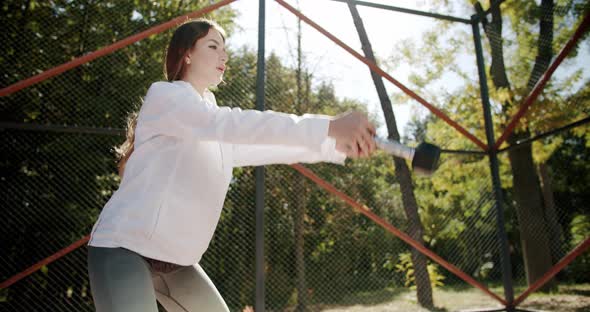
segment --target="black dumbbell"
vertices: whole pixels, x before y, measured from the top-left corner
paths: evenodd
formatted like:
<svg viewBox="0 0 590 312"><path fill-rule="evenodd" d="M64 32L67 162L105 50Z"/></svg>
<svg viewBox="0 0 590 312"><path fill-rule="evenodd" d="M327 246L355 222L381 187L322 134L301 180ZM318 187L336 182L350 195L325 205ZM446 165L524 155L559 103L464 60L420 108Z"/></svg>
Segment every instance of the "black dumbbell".
<svg viewBox="0 0 590 312"><path fill-rule="evenodd" d="M437 168L441 150L438 146L424 142L420 143L416 148L411 148L396 141L377 137L375 137L375 140L377 147L392 155L406 159L411 161L413 170L422 174L429 175L433 173Z"/></svg>

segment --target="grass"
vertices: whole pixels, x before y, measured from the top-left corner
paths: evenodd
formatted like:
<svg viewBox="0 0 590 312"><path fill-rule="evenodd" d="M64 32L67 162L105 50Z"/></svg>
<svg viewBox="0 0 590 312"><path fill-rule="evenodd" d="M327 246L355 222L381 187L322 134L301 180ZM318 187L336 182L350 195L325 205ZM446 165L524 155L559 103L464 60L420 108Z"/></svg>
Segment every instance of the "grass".
<svg viewBox="0 0 590 312"><path fill-rule="evenodd" d="M309 311L344 312L358 312L362 311L381 312L396 312L407 311L428 312L435 311L440 312L499 309L503 307L499 302L477 289L467 286L455 287L447 286L433 290L433 297L436 308L435 310L428 310L418 306L415 291L404 288L390 288L373 292L358 293L345 299L337 305L316 305L309 307ZM550 293L533 293L518 307L531 311L544 311L577 312L590 311L590 284L564 285L559 285L557 291ZM503 298L503 288L499 286L491 287L491 291ZM515 298L527 288L522 286L514 288Z"/></svg>

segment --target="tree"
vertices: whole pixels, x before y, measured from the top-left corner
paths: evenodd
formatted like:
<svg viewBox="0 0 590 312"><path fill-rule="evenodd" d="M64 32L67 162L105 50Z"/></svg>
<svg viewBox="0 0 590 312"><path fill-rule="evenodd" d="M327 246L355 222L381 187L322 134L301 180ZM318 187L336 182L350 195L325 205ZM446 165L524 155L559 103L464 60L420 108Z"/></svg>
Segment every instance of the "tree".
<svg viewBox="0 0 590 312"><path fill-rule="evenodd" d="M304 223L306 212L306 206L308 198L305 185L306 181L305 177L298 174L295 178L295 194L299 194L295 198L294 221L295 243L295 265L297 285L297 304L296 311L306 311L308 303L308 291L306 286L305 273L304 238ZM296 77L296 104L295 108L296 113L301 114L305 111L310 111L309 95L310 91L309 79L307 79L306 88L304 89L303 75L309 77L308 73L303 71L302 49L301 42L302 37L301 24L301 19L297 18L297 67L295 71Z"/></svg>
<svg viewBox="0 0 590 312"><path fill-rule="evenodd" d="M401 187L403 204L407 217L410 221L409 234L414 240L421 244L424 244L423 233L423 228L418 213L418 207L414 193L414 189L410 171L405 160L396 157L392 157L395 165L397 177ZM411 257L414 269L418 300L421 305L427 308L433 308L432 291L429 274L427 268L426 257L415 249L412 249ZM400 137L397 127L391 103L388 96L383 83L382 77L371 71L371 75L378 93L389 134L388 138L399 141ZM365 56L374 63L376 63L375 58L359 14L356 5L349 2L348 6L353 17L354 23L360 38Z"/></svg>
<svg viewBox="0 0 590 312"><path fill-rule="evenodd" d="M546 189L543 191L533 158L533 150L532 145L526 145L520 148L508 150L508 156L512 168L514 192L518 219L520 226L520 234L527 279L530 285L549 270L552 265L552 258L555 262L560 252L554 249L553 254L551 246L560 246L562 236L556 217L555 206L552 200L546 165L542 163L540 167L541 177L545 177L543 185ZM533 32L525 27L518 29L514 23L516 19L528 20L530 24L538 24L539 30L537 38L535 61L525 85L512 86L504 60L503 17L500 1L490 1L491 22L485 17L482 22L491 50L491 63L490 67L491 79L496 90L507 95L502 101L502 112L507 116L511 116L517 102L516 98L518 93L525 95L530 92L550 65L555 44L554 39L554 25L555 5L552 0L542 0L539 6L532 3L513 3L507 15L511 20L518 37L526 42L536 40ZM518 130L510 134L507 141L510 145L515 145L518 141L531 136L531 124L521 123ZM481 12L481 6L477 2L476 7ZM551 287L550 282L545 289Z"/></svg>
<svg viewBox="0 0 590 312"><path fill-rule="evenodd" d="M552 1L530 2L502 1L491 1L489 6L491 15L483 20L489 50L486 56L491 58L490 72L490 94L495 115L495 129L503 130L509 120L519 108L518 104L528 93L550 63L554 49L562 47L573 32L576 23L588 8L581 2L572 2L556 8ZM530 284L545 273L560 254L558 249L551 250L551 246L564 246L563 237L550 196L549 180L545 180L544 198L537 171L539 166L542 173L544 164L559 145L560 138L549 144L535 144L509 150L507 159L500 154L502 185L509 190L506 205L508 215L512 212L512 198L518 219L519 232L515 230L512 224L506 224L511 236L520 235L527 279ZM445 102L444 110L479 137L484 137L478 88L470 77L477 75L460 68L456 62L463 50L471 51L472 35L451 27L448 22L439 22L436 29L424 35L425 45L419 48L409 41L403 43L400 49L403 58L415 64L411 81L420 93L424 91ZM574 113L584 111L585 104L574 108L560 90L572 90L582 77L579 67L572 75L564 79L554 77L545 89L541 98L535 103L507 141L513 145L520 140L574 121L580 117ZM437 120L427 126L427 135L439 142L444 142L447 149L469 149L473 147L468 141L458 136ZM455 91L437 92L432 89L442 78L459 80L463 84ZM443 158L439 173L455 180L460 177L471 179L477 178L471 171L443 172L449 158ZM446 198L451 190L437 179L433 179L434 192ZM456 156L454 162L462 166L477 160L466 155L461 162ZM471 190L469 186L456 184L453 189ZM434 60L425 64L416 64L421 59ZM582 93L587 88L583 85L577 92ZM527 79L522 78L522 73L529 73ZM575 50L569 57L577 56ZM443 44L444 39L449 41L448 45Z"/></svg>
<svg viewBox="0 0 590 312"><path fill-rule="evenodd" d="M2 129L2 162L0 166L0 205L3 216L0 247L4 264L0 272L2 281L81 238L88 235L100 209L118 184L112 147L121 143L122 138L112 134L112 128L123 128L126 114L135 108L151 82L162 80L163 54L171 32L145 39L120 50L0 99L0 121L24 125L65 126L74 132L42 132ZM3 88L81 56L177 16L204 7L204 3L180 1L152 1L148 2L126 1L28 1L3 1L0 7L0 39L4 48L0 52L0 84ZM84 310L91 306L83 261L72 264L71 259L82 259L77 252L49 265L42 271L12 286L6 291L8 304L19 309L26 306L33 310L57 310L78 300ZM221 23L231 34L234 12L226 7L209 15ZM85 134L81 126L95 128L105 134Z"/></svg>

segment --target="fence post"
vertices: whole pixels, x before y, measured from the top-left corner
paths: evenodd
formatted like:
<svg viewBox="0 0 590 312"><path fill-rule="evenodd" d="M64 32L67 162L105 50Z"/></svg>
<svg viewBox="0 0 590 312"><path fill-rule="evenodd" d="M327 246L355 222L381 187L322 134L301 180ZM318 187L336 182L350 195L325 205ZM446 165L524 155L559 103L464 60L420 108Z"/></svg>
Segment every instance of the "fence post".
<svg viewBox="0 0 590 312"><path fill-rule="evenodd" d="M259 166L255 168L256 190L256 258L256 294L255 311L260 312L265 312L265 299L264 242L264 204L265 182L265 173L264 166ZM265 0L259 0L258 41L257 70L256 97L256 109L262 111L265 109L265 20Z"/></svg>
<svg viewBox="0 0 590 312"><path fill-rule="evenodd" d="M497 227L497 235L500 242L500 257L505 299L508 305L506 311L514 311L513 303L514 299L510 256L509 251L507 236L504 225L503 198L499 173L499 166L495 144L492 118L490 108L489 95L487 83L481 38L479 30L479 17L476 15L471 16L474 43L479 77L480 90L482 102L486 136L488 147L488 152L495 202L494 204L496 213Z"/></svg>

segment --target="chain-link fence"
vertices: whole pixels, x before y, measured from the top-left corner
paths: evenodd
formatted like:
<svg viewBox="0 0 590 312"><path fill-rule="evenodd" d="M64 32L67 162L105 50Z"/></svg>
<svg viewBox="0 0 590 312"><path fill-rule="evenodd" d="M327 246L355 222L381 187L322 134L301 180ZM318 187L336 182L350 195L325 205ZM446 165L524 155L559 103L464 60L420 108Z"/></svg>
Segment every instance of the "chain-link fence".
<svg viewBox="0 0 590 312"><path fill-rule="evenodd" d="M348 161L345 166L322 164L305 165L318 176L386 222L419 241L454 268L428 258L342 200L286 164L266 167L265 240L266 309L274 311L419 311L430 302L447 310L474 308L501 308L505 304L468 285L459 270L504 300L508 289L515 299L570 252L590 237L587 184L590 176L588 112L589 74L583 65L588 55L587 31L563 63L499 150L497 167L500 185L495 185L489 155L434 114L426 113L415 100L386 85L398 113L405 111L396 104L403 101L415 116L403 129L403 141L412 146L425 140L443 148L439 169L430 178L404 172L403 164L382 152L368 159ZM121 143L126 114L136 109L150 84L162 78L162 57L172 31L164 31L0 99L2 164L1 168L0 282L6 281L89 234L99 212L118 185L113 147ZM202 8L204 4L179 2L175 5L157 1L141 4L123 1L79 2L9 3L2 8L2 41L6 47L0 56L2 88L186 13ZM475 16L482 34L492 112L496 139L500 138L524 100L571 37L587 22L588 4L582 1L555 5L494 1L480 11L457 2L454 7L434 3L428 9L448 16ZM324 113L332 115L351 109L365 109L380 126L379 135L388 135L378 95L359 90L373 87L367 67L303 22L299 29L297 19L276 2L268 2L267 38L283 38L267 44L265 99L267 109L295 113ZM389 56L377 52L378 64L485 143L486 134L470 18L458 22L423 20L417 24L421 32L405 37ZM230 307L237 311L255 303L255 168L236 168L217 230L201 263ZM0 311L93 311L86 268L86 247L60 253L59 258L0 291ZM254 109L255 105L257 49L231 45L233 37L257 38L255 25L234 23L239 6L232 4L209 14L228 30L229 60L224 84L216 90L218 105ZM557 291L550 296L528 298L520 306L558 311L574 311L590 307L586 297L590 263L588 251L579 255L541 289ZM359 52L358 36L346 4L328 0L330 12L345 19L348 28L324 19L326 4L301 0L301 11ZM398 28L403 15L390 6L368 7L356 3L374 48L387 39L371 36L378 28ZM497 205L501 207L507 239L505 258ZM498 67L498 42L503 43L505 67ZM511 270L507 286L502 262ZM542 27L552 17L552 34ZM504 33L498 33L498 23L504 23ZM548 43L552 54L542 54ZM364 95L355 98L353 88ZM499 187L501 203L495 192Z"/></svg>

